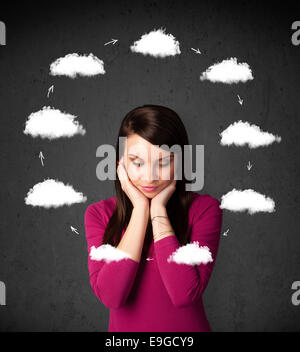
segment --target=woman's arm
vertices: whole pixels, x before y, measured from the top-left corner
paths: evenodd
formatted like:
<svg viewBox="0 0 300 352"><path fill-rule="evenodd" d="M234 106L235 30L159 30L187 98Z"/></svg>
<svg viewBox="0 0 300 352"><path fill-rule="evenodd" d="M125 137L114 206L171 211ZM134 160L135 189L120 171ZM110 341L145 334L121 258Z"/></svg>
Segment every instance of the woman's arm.
<svg viewBox="0 0 300 352"><path fill-rule="evenodd" d="M183 307L193 303L200 298L206 287L210 278L215 262L220 236L222 224L222 219L223 211L219 208L220 202L217 200L212 201L204 210L200 208L200 202L195 211L196 214L194 220L190 239L190 243L198 241L198 247L205 246L210 250L212 260L205 263L201 263L200 253L201 249L197 250L199 254L199 258L188 258L187 262L200 262L200 264L195 265L183 263L178 264L176 261L170 259L172 255L179 249L186 248L180 244L176 236L172 235L166 236L156 241L154 245L157 263L162 280L173 304L177 307ZM155 218L160 221L165 222L166 218ZM157 222L153 221L155 224L156 231L159 230ZM190 254L190 249L185 253ZM168 225L161 225L165 227Z"/></svg>
<svg viewBox="0 0 300 352"><path fill-rule="evenodd" d="M149 201L129 180L122 156L117 169L117 173L121 184L122 190L125 192L132 203L133 207L130 220L126 229L117 247L107 245L102 245L102 240L106 229L106 225L101 214L103 211L101 205L104 201L100 201L97 208L93 204L88 207L85 214L85 220L86 236L88 244L89 257L88 262L91 285L96 296L101 300L103 304L110 308L120 308L126 301L135 279L142 250L147 226L149 218Z"/></svg>
<svg viewBox="0 0 300 352"><path fill-rule="evenodd" d="M113 248L120 250L131 257L118 260L114 260L108 261L104 259L96 260L91 258L90 251L93 246L97 248L101 247L106 225L107 225L103 219L102 212L102 200L97 204L91 204L87 209L85 213L85 227L88 250L88 267L90 279L90 283L95 294L99 298L103 304L109 308L119 308L125 303L134 282L137 271L145 234L145 229L148 219L146 210L141 207L133 209L130 221L126 230L118 246ZM106 247L111 252L111 247Z"/></svg>
<svg viewBox="0 0 300 352"><path fill-rule="evenodd" d="M140 261L145 235L149 218L150 209L149 208L149 201L132 183L128 176L124 163L123 162L124 158L122 155L117 171L120 181L122 189L126 194L130 200L132 204L133 208L130 221L126 230L117 248L121 249L130 254L132 259L138 262Z"/></svg>
<svg viewBox="0 0 300 352"><path fill-rule="evenodd" d="M157 207L152 207L151 212L151 217L154 242L154 243L164 238L165 237L172 236L176 235L172 227L169 219L168 216L166 208L163 206L155 206Z"/></svg>
<svg viewBox="0 0 300 352"><path fill-rule="evenodd" d="M137 262L140 262L141 255L147 226L149 217L149 205L144 207L134 207L132 211L131 218L127 228L117 248L126 252L131 256L131 258Z"/></svg>

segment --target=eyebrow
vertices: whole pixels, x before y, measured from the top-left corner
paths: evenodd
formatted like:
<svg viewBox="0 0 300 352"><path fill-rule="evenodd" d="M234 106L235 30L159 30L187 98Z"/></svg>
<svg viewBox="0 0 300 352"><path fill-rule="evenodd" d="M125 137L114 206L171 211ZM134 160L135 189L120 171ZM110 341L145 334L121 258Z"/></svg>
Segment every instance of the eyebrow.
<svg viewBox="0 0 300 352"><path fill-rule="evenodd" d="M171 155L164 157L159 158L158 160L162 160L168 158L173 158L174 156L172 153ZM128 156L134 156L134 160L138 158L138 159L142 160L144 160L136 155L132 154L128 154Z"/></svg>

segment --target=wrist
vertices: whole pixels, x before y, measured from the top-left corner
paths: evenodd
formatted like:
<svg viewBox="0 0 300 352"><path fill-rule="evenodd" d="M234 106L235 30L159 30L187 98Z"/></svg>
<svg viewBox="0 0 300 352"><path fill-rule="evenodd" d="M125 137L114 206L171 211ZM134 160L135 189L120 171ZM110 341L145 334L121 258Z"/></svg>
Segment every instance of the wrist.
<svg viewBox="0 0 300 352"><path fill-rule="evenodd" d="M150 211L149 203L147 204L148 203L144 203L136 205L133 206L133 210L144 213L149 215Z"/></svg>
<svg viewBox="0 0 300 352"><path fill-rule="evenodd" d="M153 235L154 242L156 242L166 237L175 236L174 232L172 231L167 231L164 233L155 235L154 237Z"/></svg>
<svg viewBox="0 0 300 352"><path fill-rule="evenodd" d="M161 205L154 205L156 206L151 206L150 212L151 218L158 215L161 216L167 216L167 211L165 206Z"/></svg>

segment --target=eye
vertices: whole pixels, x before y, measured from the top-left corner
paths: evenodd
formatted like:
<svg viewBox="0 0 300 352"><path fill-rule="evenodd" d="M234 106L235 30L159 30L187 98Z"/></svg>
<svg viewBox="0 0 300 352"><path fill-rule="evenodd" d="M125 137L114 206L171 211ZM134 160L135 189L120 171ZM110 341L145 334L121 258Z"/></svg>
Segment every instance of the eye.
<svg viewBox="0 0 300 352"><path fill-rule="evenodd" d="M136 162L132 162L133 164L134 165L138 167L142 166L141 165L141 163Z"/></svg>
<svg viewBox="0 0 300 352"><path fill-rule="evenodd" d="M163 164L160 164L160 166L164 167L170 165L170 162L167 162Z"/></svg>

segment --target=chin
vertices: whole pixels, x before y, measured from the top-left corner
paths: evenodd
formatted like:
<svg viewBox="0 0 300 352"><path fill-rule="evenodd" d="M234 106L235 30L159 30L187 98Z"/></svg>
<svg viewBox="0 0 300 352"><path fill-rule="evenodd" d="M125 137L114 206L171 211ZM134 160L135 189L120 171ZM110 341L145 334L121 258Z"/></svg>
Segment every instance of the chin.
<svg viewBox="0 0 300 352"><path fill-rule="evenodd" d="M158 193L159 192L156 192L152 194L146 193L148 192L143 192L144 195L149 199L151 199L155 197Z"/></svg>

